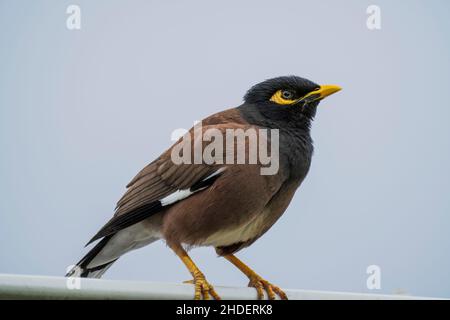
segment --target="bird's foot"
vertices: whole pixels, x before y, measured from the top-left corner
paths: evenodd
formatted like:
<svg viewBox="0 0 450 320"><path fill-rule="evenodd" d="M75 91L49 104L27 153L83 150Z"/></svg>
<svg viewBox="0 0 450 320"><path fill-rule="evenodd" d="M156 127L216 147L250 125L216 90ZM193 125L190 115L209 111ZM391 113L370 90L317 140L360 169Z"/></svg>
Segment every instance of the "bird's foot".
<svg viewBox="0 0 450 320"><path fill-rule="evenodd" d="M260 300L264 299L264 289L267 293L267 295L270 300L275 300L277 295L283 300L288 300L287 295L278 287L270 283L266 280L259 276L260 275L255 274L250 277L250 281L248 286L256 288L258 297L259 301Z"/></svg>
<svg viewBox="0 0 450 320"><path fill-rule="evenodd" d="M187 283L194 284L195 288L195 291L194 300L208 300L212 297L216 300L221 300L220 296L217 294L212 285L208 282L203 274L200 273L195 275L193 280L184 281L183 283Z"/></svg>

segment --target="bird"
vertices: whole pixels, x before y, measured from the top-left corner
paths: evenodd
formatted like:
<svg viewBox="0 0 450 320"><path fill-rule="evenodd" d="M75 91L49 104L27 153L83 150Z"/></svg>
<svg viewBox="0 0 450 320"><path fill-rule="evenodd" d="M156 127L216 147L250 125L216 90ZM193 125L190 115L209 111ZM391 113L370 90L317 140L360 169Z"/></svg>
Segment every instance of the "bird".
<svg viewBox="0 0 450 320"><path fill-rule="evenodd" d="M219 257L223 257L248 277L250 287L255 288L257 299L288 299L284 291L261 276L237 257L236 253L252 244L269 230L287 209L295 193L304 180L310 168L313 152L313 141L311 137L311 125L316 115L317 107L324 98L341 90L338 85L319 85L305 78L294 76L282 76L263 81L253 86L246 92L241 105L212 115L202 120L201 134L208 130L225 135L231 130L244 132L270 130L270 134L261 135L260 140L277 142L278 150L271 150L271 155L277 155L278 167L275 173L263 174L261 170L265 165L260 160L250 163L236 161L237 156L233 154L224 162L225 156L230 154L229 149L219 155L218 147L213 156L218 161L174 161L174 154L182 155L191 160L195 157L195 148L199 145L206 148L211 141L185 138L195 133L195 126L156 159L144 167L129 183L125 192L118 202L113 216L92 238L87 245L98 242L65 276L72 277L100 278L113 263L127 252L161 240L178 256L193 278L188 282L194 285L194 299L221 299L215 289L188 254L189 250L196 247L213 247ZM250 134L243 142L245 159L250 157ZM235 140L230 146L239 147Z"/></svg>

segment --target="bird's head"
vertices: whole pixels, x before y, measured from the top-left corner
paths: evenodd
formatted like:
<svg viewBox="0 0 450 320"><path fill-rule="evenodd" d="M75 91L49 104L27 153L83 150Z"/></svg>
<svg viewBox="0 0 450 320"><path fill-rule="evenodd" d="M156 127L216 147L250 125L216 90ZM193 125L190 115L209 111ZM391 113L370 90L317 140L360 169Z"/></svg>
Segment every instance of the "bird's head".
<svg viewBox="0 0 450 320"><path fill-rule="evenodd" d="M320 101L326 97L342 89L338 86L334 85L319 85L309 80L295 76L284 76L270 79L255 85L247 92L244 98L246 104L257 106L259 112L264 116L274 119L294 120L299 118L312 119L316 112L316 108Z"/></svg>

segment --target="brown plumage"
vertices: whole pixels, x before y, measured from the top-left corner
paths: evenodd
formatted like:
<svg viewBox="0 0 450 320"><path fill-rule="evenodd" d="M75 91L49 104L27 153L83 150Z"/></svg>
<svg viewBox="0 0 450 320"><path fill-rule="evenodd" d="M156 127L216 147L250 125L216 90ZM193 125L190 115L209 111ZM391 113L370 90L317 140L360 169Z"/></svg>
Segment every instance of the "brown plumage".
<svg viewBox="0 0 450 320"><path fill-rule="evenodd" d="M244 105L215 114L202 121L202 134L213 128L225 138L228 130L248 130L279 129L279 168L275 175L261 175L261 168L265 166L259 161L249 165L250 153L249 139L245 140L245 154L246 164L237 164L237 154L232 154L233 163L227 162L227 144L223 140L223 154L215 154L215 163L209 163L203 160L197 164L193 163L196 144L200 143L205 149L211 141L197 141L189 143L191 164L176 164L172 158L173 146L139 172L127 186L127 190L117 204L115 215L89 242L102 239L77 265L68 275L78 274L87 277L99 277L125 252L145 245L159 239L164 239L181 259L193 276L196 287L195 298L220 298L187 254L184 247L213 246L219 255L226 258L244 272L250 278L250 284L257 289L258 297L262 298L264 289L272 300L277 293L282 299L287 297L280 289L264 280L232 254L250 245L265 233L274 224L287 208L295 192L307 174L311 162L312 146L309 130L318 102L325 96L337 91L337 87L332 92L308 80L296 77L282 77L269 80L254 87L247 93ZM274 138L270 135L257 137L268 143ZM195 137L194 128L188 134ZM240 147L234 140L234 150Z"/></svg>

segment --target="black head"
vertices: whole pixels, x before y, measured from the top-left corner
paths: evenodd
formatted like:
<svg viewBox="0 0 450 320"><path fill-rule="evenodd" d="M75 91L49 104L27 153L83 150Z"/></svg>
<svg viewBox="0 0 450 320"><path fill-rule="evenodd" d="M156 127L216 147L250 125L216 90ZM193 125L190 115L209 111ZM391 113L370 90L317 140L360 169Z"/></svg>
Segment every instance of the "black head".
<svg viewBox="0 0 450 320"><path fill-rule="evenodd" d="M257 84L250 88L244 97L245 102L250 103L264 103L270 101L273 95L280 90L284 90L284 94L292 94L289 96L284 97L290 100L299 98L321 87L319 85L307 79L295 76L284 76L282 77L273 78Z"/></svg>
<svg viewBox="0 0 450 320"><path fill-rule="evenodd" d="M250 110L257 106L257 112L267 119L283 121L285 123L294 124L300 122L309 121L315 116L316 108L320 101L327 96L340 90L340 87L332 85L319 85L307 79L295 76L284 76L270 79L253 86L244 96L245 104L243 105L248 105Z"/></svg>

